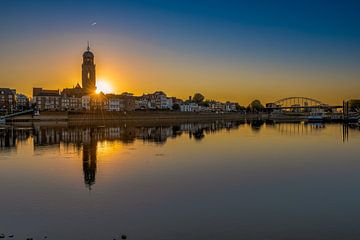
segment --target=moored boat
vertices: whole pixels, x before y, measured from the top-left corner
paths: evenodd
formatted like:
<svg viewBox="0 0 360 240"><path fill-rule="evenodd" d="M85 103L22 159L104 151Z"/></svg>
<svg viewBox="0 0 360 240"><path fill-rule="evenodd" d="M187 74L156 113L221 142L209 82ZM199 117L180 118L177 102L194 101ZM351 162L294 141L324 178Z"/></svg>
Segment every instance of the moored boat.
<svg viewBox="0 0 360 240"><path fill-rule="evenodd" d="M325 113L321 111L317 111L315 112L310 112L310 114L307 118L307 121L310 122L324 122L326 118L325 117Z"/></svg>

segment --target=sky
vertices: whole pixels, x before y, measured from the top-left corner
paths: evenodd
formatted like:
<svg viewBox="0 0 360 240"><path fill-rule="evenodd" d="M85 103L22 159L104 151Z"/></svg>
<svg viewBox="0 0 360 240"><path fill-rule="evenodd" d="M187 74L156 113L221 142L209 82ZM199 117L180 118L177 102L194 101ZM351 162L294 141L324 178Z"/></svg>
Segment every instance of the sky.
<svg viewBox="0 0 360 240"><path fill-rule="evenodd" d="M2 12L0 16L0 87L15 88L19 92L31 95L32 87L42 87L48 89L61 89L81 83L81 71L82 55L89 40L91 49L95 55L97 80L107 83L115 93L131 92L137 95L162 90L169 95L185 99L197 92L201 92L208 99L236 101L245 106L253 99L259 99L265 103L292 96L312 97L330 104L339 104L345 99L360 98L360 1L306 1L262 1L258 0L240 1L186 0L176 1L144 0L60 1L0 0Z"/></svg>

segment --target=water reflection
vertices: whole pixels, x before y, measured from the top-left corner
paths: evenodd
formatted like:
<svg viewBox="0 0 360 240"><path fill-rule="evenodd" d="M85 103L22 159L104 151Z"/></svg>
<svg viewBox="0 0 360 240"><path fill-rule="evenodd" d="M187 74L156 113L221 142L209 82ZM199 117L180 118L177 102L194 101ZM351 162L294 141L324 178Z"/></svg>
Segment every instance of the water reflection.
<svg viewBox="0 0 360 240"><path fill-rule="evenodd" d="M45 146L60 146L61 143L67 145L72 144L80 148L86 148L85 152L90 152L88 149L96 147L97 143L103 141L119 141L125 144L131 144L138 139L146 142L158 144L165 144L168 138L176 138L186 132L190 138L198 141L204 139L207 134L211 134L225 129L228 130L235 129L244 124L248 124L254 132L260 131L265 125L267 129L274 129L283 135L294 135L301 136L318 133L325 129L326 125L322 123L313 123L309 124L297 123L291 123L271 124L258 120L250 122L234 121L219 121L208 123L188 123L176 125L148 126L127 125L119 126L65 126L61 127L51 126L38 126L29 128L13 127L0 128L0 149L16 147L19 143L27 141L32 137L35 152L39 148ZM342 125L343 133L343 139L348 139L349 129L358 132L359 129L345 124Z"/></svg>
<svg viewBox="0 0 360 240"><path fill-rule="evenodd" d="M158 144L165 144L168 138L175 138L185 133L189 133L189 138L193 138L197 141L202 140L206 134L214 133L223 129L233 129L244 123L239 121L218 121L209 123L189 123L176 125L158 126L138 126L134 125L112 126L69 126L65 127L45 126L38 126L31 128L18 128L14 127L4 128L0 130L0 145L1 149L12 148L16 148L17 144L33 138L33 146L35 152L45 148L59 148L62 144L66 146L73 145L78 153L82 153L84 181L85 185L90 189L95 184L97 167L97 150L99 142L108 141L119 141L124 144L132 144L136 140L140 140L146 142Z"/></svg>
<svg viewBox="0 0 360 240"><path fill-rule="evenodd" d="M2 128L4 129L0 129L0 149L10 148L12 147L16 147L18 143L26 141L29 139L32 133L32 129L26 128L28 129L20 128Z"/></svg>
<svg viewBox="0 0 360 240"><path fill-rule="evenodd" d="M46 234L53 239L113 239L112 233L125 232L133 239L187 239L272 239L303 239L344 239L344 233L358 234L356 223L360 216L357 206L359 201L359 176L358 145L360 141L360 132L357 125L249 122L220 122L149 125L70 126L33 126L28 128L11 126L0 130L0 152L1 228L15 234L18 239L26 239L28 233ZM334 232L329 233L328 227L334 224Z"/></svg>
<svg viewBox="0 0 360 240"><path fill-rule="evenodd" d="M91 186L95 183L96 175L97 155L97 142L94 137L90 137L94 135L94 130L92 127L89 131L90 138L89 141L83 143L83 165L84 181L86 186L91 190Z"/></svg>
<svg viewBox="0 0 360 240"><path fill-rule="evenodd" d="M109 142L118 141L124 144L132 144L137 140L157 144L165 144L168 138L177 138L186 132L191 140L200 141L205 138L207 134L211 134L225 129L229 131L237 128L241 125L248 124L255 134L262 130L265 125L267 129L272 129L282 135L291 136L302 136L312 134L317 134L326 128L326 124L318 123L310 124L288 123L277 124L265 123L259 119L248 123L237 121L219 121L207 123L189 123L174 125L148 126L127 125L119 126L65 126L61 127L47 126L39 126L28 128L23 128L11 127L0 129L0 149L8 149L15 148L22 142L32 139L35 152L45 147L58 148L62 145L67 146L74 146L77 152L82 155L84 182L89 189L95 184L97 168L97 157L98 143L105 141ZM348 141L349 139L349 125L342 125L342 141ZM352 131L359 131L354 129L350 128Z"/></svg>

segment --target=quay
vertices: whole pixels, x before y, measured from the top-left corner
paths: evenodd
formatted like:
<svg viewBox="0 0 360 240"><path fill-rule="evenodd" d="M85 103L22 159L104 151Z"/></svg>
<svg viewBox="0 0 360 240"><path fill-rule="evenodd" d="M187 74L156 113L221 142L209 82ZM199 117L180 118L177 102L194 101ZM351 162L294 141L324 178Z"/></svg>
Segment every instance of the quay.
<svg viewBox="0 0 360 240"><path fill-rule="evenodd" d="M305 122L309 120L309 114L301 113L249 113L227 112L223 113L209 112L186 112L164 111L144 111L122 112L76 112L44 111L39 114L35 114L31 111L27 111L22 113L14 114L1 118L4 120L2 124L26 123L41 122L46 122L57 123L66 122L86 124L108 122L131 123L135 122L139 123L154 122L183 122L206 121L218 120L251 121L255 120L278 123L285 122ZM349 119L344 118L342 114L336 113L329 113L320 121L327 122L349 122ZM354 123L358 121L359 117L352 119Z"/></svg>

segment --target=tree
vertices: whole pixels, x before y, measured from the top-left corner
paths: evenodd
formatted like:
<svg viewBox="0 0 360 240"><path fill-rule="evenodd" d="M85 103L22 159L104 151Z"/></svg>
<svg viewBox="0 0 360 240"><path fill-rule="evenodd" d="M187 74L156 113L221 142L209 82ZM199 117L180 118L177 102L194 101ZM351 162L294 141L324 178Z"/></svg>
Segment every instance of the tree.
<svg viewBox="0 0 360 240"><path fill-rule="evenodd" d="M178 103L174 103L172 107L173 110L175 111L179 111L180 109L180 105Z"/></svg>
<svg viewBox="0 0 360 240"><path fill-rule="evenodd" d="M236 103L236 110L239 112L245 112L246 110L247 109L243 106L242 106L238 103Z"/></svg>
<svg viewBox="0 0 360 240"><path fill-rule="evenodd" d="M199 104L200 103L204 101L205 97L200 93L195 93L193 97L193 101Z"/></svg>
<svg viewBox="0 0 360 240"><path fill-rule="evenodd" d="M209 100L204 100L206 101L202 101L201 103L199 103L200 106L205 107L209 107Z"/></svg>
<svg viewBox="0 0 360 240"><path fill-rule="evenodd" d="M256 100L252 101L249 105L247 109L254 112L259 112L263 111L265 107L261 104L260 100Z"/></svg>

